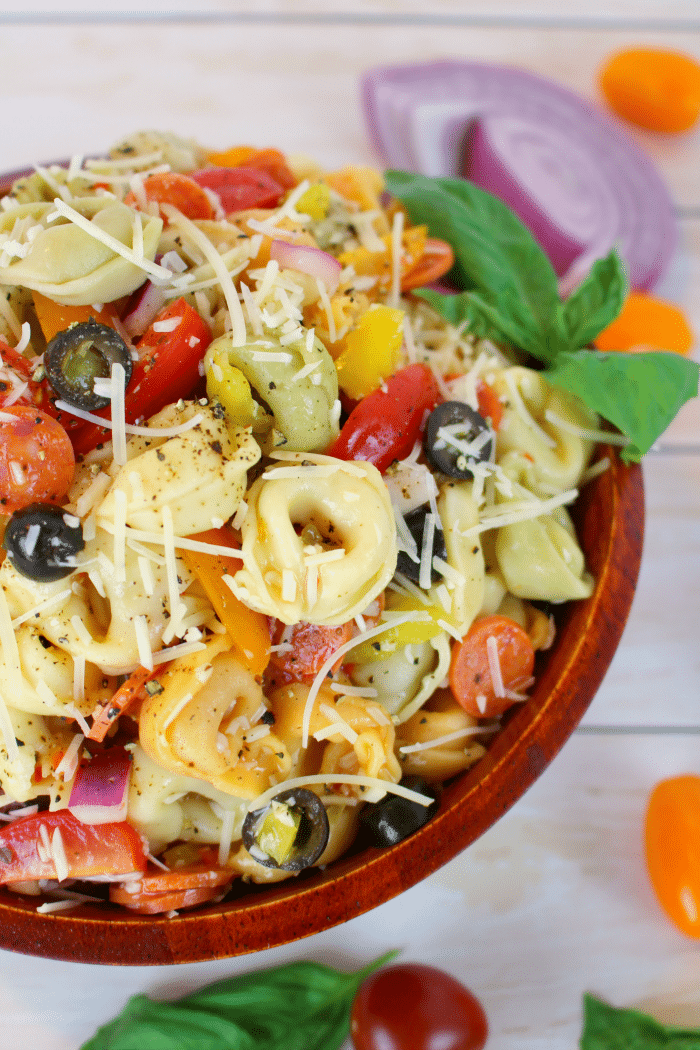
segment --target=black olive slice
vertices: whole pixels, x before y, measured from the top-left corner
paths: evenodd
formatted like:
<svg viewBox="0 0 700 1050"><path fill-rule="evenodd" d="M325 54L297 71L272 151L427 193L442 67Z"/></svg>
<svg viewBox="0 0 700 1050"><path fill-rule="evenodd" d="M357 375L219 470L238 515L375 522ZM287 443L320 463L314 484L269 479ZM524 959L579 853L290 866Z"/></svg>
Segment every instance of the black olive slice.
<svg viewBox="0 0 700 1050"><path fill-rule="evenodd" d="M431 512L430 505L425 504L406 514L404 519L409 530L416 543L418 556L420 558L423 543L426 515ZM416 562L403 550L398 553L396 570L416 583L420 583L420 562ZM447 561L447 554L443 531L436 527L433 534L432 556ZM437 582L441 575L433 567L431 558L431 582Z"/></svg>
<svg viewBox="0 0 700 1050"><path fill-rule="evenodd" d="M450 477L464 480L473 477L472 465L490 460L493 452L495 435L486 420L466 403L455 401L448 401L439 405L430 413L424 430L423 447L426 457L433 468ZM440 433L443 427L447 433Z"/></svg>
<svg viewBox="0 0 700 1050"><path fill-rule="evenodd" d="M15 512L8 523L3 540L3 546L11 563L20 574L38 582L53 582L70 574L75 568L77 555L85 547L80 521L55 505L40 503L33 503Z"/></svg>
<svg viewBox="0 0 700 1050"><path fill-rule="evenodd" d="M126 386L131 378L133 365L130 351L121 337L115 330L92 319L86 322L76 323L54 336L47 346L44 358L44 366L50 384L58 396L76 408L91 411L107 407L110 403L110 399L94 392L94 381L98 378L109 379L113 364L120 364L124 369Z"/></svg>
<svg viewBox="0 0 700 1050"><path fill-rule="evenodd" d="M424 826L436 814L438 807L437 799L428 807L399 795L388 794L377 803L366 805L362 811L361 818L362 825L369 835L372 845L383 848L393 846ZM430 796L435 795L420 778L407 778L401 782L403 786Z"/></svg>
<svg viewBox="0 0 700 1050"><path fill-rule="evenodd" d="M296 872L311 866L319 859L326 847L329 836L329 823L324 805L316 794L306 789L298 788L281 791L265 806L258 810L248 812L243 824L242 837L244 845L257 862L265 866Z"/></svg>

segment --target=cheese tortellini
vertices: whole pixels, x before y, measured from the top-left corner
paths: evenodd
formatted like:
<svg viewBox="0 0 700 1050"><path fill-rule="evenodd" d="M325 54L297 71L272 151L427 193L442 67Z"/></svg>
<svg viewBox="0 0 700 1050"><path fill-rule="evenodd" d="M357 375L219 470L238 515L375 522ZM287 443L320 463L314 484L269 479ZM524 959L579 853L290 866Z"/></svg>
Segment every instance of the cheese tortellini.
<svg viewBox="0 0 700 1050"><path fill-rule="evenodd" d="M236 595L249 605L290 625L302 621L330 625L343 623L360 613L382 592L394 574L397 556L395 523L388 492L379 472L372 464L359 461L348 463L313 454L297 454L268 469L250 488L247 499L249 509L242 526L243 568L236 573L231 584Z"/></svg>

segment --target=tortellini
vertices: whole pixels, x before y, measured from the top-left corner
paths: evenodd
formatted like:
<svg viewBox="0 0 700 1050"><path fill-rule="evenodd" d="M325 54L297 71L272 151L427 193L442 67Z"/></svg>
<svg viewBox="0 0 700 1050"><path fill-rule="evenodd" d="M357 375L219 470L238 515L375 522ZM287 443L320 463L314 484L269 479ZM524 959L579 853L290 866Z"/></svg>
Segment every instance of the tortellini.
<svg viewBox="0 0 700 1050"><path fill-rule="evenodd" d="M495 556L510 593L521 598L559 603L569 600L587 598L593 592L594 580L586 570L584 556L579 545L571 519L564 506L558 506L550 512L500 526L495 541ZM510 453L503 462L513 475L511 498L500 493L498 500L500 509L533 501L532 493L514 480L524 460L518 453Z"/></svg>
<svg viewBox="0 0 700 1050"><path fill-rule="evenodd" d="M24 256L0 268L0 283L21 285L41 293L58 303L75 306L109 302L131 293L144 282L143 268L116 251L98 236L94 236L75 222L58 221L48 225L48 219L55 210L54 205L23 205L29 215L33 213L43 227L32 239ZM76 199L72 206L93 224L97 233L103 233L129 250L134 250L134 223L142 223L143 257L151 263L155 257L162 228L162 219L152 216L142 219L130 208L115 199L86 198L86 203Z"/></svg>
<svg viewBox="0 0 700 1050"><path fill-rule="evenodd" d="M446 616L461 636L465 634L483 602L485 582L484 559L479 535L464 535L478 523L478 509L473 497L472 482L448 482L442 487L437 503L443 530L448 563L455 573L451 594L452 601L450 611Z"/></svg>
<svg viewBox="0 0 700 1050"><path fill-rule="evenodd" d="M126 524L136 529L160 533L163 528L163 508L167 506L171 512L174 534L186 536L212 528L214 521L225 522L235 513L245 493L248 471L260 459L260 448L248 430L230 432L210 406L188 404L183 411L165 410L149 421L154 431L154 438L141 438L142 451L133 454L117 474L111 488L97 511L98 522L113 522L116 509L115 492L120 491L126 495ZM180 424L195 417L201 415L201 422L182 433L164 440L157 437L157 426L167 425L174 417Z"/></svg>
<svg viewBox="0 0 700 1050"><path fill-rule="evenodd" d="M265 338L240 346L234 346L231 335L224 335L211 344L208 351L210 357L223 351L227 354L229 362L240 370L261 399L268 404L274 416L275 428L281 435L280 445L287 451L324 451L338 434L337 413L333 412L338 398L338 377L334 362L324 345L317 337L299 339L283 344L273 337Z"/></svg>
<svg viewBox="0 0 700 1050"><path fill-rule="evenodd" d="M544 497L575 488L588 464L594 445L592 439L580 437L580 431L589 432L598 428L598 417L573 395L550 385L537 371L518 366L495 373L494 386L506 404L497 434L498 460L513 450L526 452L529 458L522 482L534 493ZM522 400L530 419L519 410L517 400Z"/></svg>
<svg viewBox="0 0 700 1050"><path fill-rule="evenodd" d="M218 790L239 798L254 799L269 787L272 777L283 779L288 774L291 761L284 745L273 732L248 736L254 714L264 708L264 696L259 682L229 651L231 643L227 636L215 636L205 649L174 661L158 680L163 691L148 698L143 704L139 721L141 745L152 760L167 770L206 781Z"/></svg>
<svg viewBox="0 0 700 1050"><path fill-rule="evenodd" d="M395 521L386 486L374 465L363 462L343 462L327 456L297 454L268 469L251 487L247 495L248 511L242 526L243 568L234 575L232 585L235 594L252 607L289 625L300 621L331 625L342 623L361 613L384 589L394 574L397 555Z"/></svg>

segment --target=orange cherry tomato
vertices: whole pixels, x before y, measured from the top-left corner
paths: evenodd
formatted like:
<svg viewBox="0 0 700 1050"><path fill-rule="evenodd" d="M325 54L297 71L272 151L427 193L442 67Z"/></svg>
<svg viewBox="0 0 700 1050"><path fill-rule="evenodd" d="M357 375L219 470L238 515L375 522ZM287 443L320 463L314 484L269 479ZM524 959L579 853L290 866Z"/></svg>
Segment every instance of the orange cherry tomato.
<svg viewBox="0 0 700 1050"><path fill-rule="evenodd" d="M34 502L57 503L65 496L73 480L75 469L75 460L72 445L64 428L48 414L30 406L13 406L2 410L4 418L0 427L0 512L11 513Z"/></svg>
<svg viewBox="0 0 700 1050"><path fill-rule="evenodd" d="M214 206L204 190L192 177L176 172L152 174L143 181L143 188L147 201L173 205L189 219L213 219L216 215ZM138 208L138 199L134 193L129 192L123 202L134 208ZM161 214L167 223L167 218Z"/></svg>
<svg viewBox="0 0 700 1050"><path fill-rule="evenodd" d="M690 129L700 117L700 64L689 55L660 48L629 48L616 53L605 63L599 74L600 89L611 108L618 116L636 125L656 132L677 133Z"/></svg>
<svg viewBox="0 0 700 1050"><path fill-rule="evenodd" d="M598 349L605 351L625 351L649 347L688 355L693 346L694 336L683 311L674 304L640 291L630 291L618 316L596 336L593 342Z"/></svg>
<svg viewBox="0 0 700 1050"><path fill-rule="evenodd" d="M447 242L434 238L428 238L422 255L413 266L401 276L401 287L402 291L418 288L435 282L448 273L454 264L455 259L453 249Z"/></svg>
<svg viewBox="0 0 700 1050"><path fill-rule="evenodd" d="M648 802L645 823L645 843L647 867L652 887L663 910L678 929L693 938L700 938L700 776L688 774L666 779L655 785Z"/></svg>
<svg viewBox="0 0 700 1050"><path fill-rule="evenodd" d="M504 689L517 692L531 678L534 667L534 648L526 632L514 621L498 614L476 619L462 640L453 646L449 675L450 687L455 699L466 712L477 718L491 718L500 715L514 703L512 698L497 695L498 689L493 680L489 655L489 638L494 638Z"/></svg>

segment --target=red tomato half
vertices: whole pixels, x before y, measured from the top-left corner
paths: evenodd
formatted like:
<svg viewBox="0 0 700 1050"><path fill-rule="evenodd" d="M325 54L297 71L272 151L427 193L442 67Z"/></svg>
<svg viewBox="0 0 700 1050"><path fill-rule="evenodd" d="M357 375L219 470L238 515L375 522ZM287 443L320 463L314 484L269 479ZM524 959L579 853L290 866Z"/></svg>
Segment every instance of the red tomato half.
<svg viewBox="0 0 700 1050"><path fill-rule="evenodd" d="M52 849L46 847L46 842L52 844L56 832L60 833L60 839L68 866L68 877L77 879L103 875L123 875L146 869L147 859L141 837L127 821L94 825L81 823L68 809L53 812L44 812L16 820L0 829L0 884L45 878L56 879L57 873Z"/></svg>
<svg viewBox="0 0 700 1050"><path fill-rule="evenodd" d="M408 366L387 379L383 387L376 389L354 407L335 442L327 451L328 455L345 460L360 460L372 463L383 473L393 461L405 458L410 453L419 435L425 416L440 401L440 393L434 375L428 366L420 363Z"/></svg>
<svg viewBox="0 0 700 1050"><path fill-rule="evenodd" d="M351 1014L351 1035L355 1050L482 1050L486 1043L488 1031L487 1020L480 1002L467 988L450 975L430 966L405 963L387 966L374 973L363 982L354 1001Z"/></svg>
<svg viewBox="0 0 700 1050"><path fill-rule="evenodd" d="M191 177L201 186L212 190L219 196L223 210L228 214L252 208L272 208L278 205L285 191L283 186L266 171L261 168L241 166L232 168L220 167L207 168L191 173Z"/></svg>
<svg viewBox="0 0 700 1050"><path fill-rule="evenodd" d="M199 364L211 339L211 332L207 324L183 298L177 300L161 311L138 343L140 359L136 364L125 397L125 416L127 424L150 417L166 405L187 397L200 380ZM110 430L88 422L71 437L76 453L85 454L110 437ZM158 331L159 323L178 318L180 322L173 331ZM96 414L109 418L109 408Z"/></svg>
<svg viewBox="0 0 700 1050"><path fill-rule="evenodd" d="M14 419L5 419L0 427L0 512L11 513L34 502L58 502L65 496L73 480L75 469L75 458L69 437L59 423L44 412L33 407L16 405L1 411Z"/></svg>

